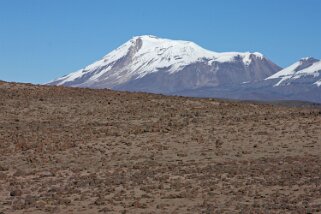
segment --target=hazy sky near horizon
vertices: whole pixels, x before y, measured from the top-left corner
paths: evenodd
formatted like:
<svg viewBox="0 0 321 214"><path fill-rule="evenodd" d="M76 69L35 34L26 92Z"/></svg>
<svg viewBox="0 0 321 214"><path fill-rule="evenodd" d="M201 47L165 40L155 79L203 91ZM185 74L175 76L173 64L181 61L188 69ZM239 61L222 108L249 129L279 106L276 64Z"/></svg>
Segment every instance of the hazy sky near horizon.
<svg viewBox="0 0 321 214"><path fill-rule="evenodd" d="M20 0L0 0L0 80L37 83L44 83L56 78L75 71L99 59L134 36L148 34L173 39L190 40L209 50L220 52L228 51L253 52L260 52L277 64L283 67L287 66L303 57L310 56L321 59L321 0L193 0L164 0L160 1L152 0Z"/></svg>

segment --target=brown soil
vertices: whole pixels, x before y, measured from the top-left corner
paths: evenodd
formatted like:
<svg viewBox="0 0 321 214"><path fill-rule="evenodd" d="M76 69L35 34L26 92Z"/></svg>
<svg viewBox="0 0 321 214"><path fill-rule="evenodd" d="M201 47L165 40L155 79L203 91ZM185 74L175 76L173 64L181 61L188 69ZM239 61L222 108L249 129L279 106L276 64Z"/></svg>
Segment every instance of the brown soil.
<svg viewBox="0 0 321 214"><path fill-rule="evenodd" d="M321 109L303 108L293 108L260 104L221 101L212 99L198 99L112 91L38 86L0 82L0 213L191 213L309 213L321 212Z"/></svg>

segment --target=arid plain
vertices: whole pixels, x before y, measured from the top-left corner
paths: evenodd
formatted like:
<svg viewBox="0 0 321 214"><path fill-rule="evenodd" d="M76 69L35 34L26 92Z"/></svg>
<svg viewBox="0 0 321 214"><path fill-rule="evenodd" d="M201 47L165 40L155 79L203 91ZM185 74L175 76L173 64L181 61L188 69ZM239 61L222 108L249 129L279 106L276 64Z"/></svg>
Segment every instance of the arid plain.
<svg viewBox="0 0 321 214"><path fill-rule="evenodd" d="M0 82L0 213L162 213L321 213L321 109L316 107L294 107L246 102L234 102L211 99L200 99L102 90L41 86Z"/></svg>

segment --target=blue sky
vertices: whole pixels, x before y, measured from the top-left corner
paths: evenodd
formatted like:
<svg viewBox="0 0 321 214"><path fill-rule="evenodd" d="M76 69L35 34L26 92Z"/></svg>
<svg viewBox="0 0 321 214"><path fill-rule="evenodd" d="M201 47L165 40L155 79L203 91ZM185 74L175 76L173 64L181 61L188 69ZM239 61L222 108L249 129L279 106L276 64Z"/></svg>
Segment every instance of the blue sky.
<svg viewBox="0 0 321 214"><path fill-rule="evenodd" d="M284 67L306 56L312 56L321 59L321 0L161 0L64 0L0 0L0 79L8 81L43 83L77 70L97 60L132 37L137 35L150 34L165 38L191 40L208 49L219 52L224 51L259 51L276 63Z"/></svg>

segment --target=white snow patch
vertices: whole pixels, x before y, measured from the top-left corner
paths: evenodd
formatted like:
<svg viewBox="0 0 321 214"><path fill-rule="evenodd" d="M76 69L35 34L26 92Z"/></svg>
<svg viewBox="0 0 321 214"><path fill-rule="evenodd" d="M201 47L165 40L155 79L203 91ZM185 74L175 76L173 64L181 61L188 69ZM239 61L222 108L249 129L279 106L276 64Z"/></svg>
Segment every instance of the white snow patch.
<svg viewBox="0 0 321 214"><path fill-rule="evenodd" d="M71 73L70 74L60 78L59 78L54 81L61 81L56 85L62 85L67 82L72 81L73 81L78 78L83 76L83 70L78 70L78 71Z"/></svg>
<svg viewBox="0 0 321 214"><path fill-rule="evenodd" d="M319 80L318 81L313 84L316 84L319 88L321 86L321 79Z"/></svg>
<svg viewBox="0 0 321 214"><path fill-rule="evenodd" d="M281 78L285 77L285 78L294 74L296 69L302 64L301 62L297 62L288 67L278 72L267 78L266 79L266 80L270 79L274 79Z"/></svg>
<svg viewBox="0 0 321 214"><path fill-rule="evenodd" d="M319 76L319 74L321 70L321 61L317 61L319 62L316 62L309 67L304 69L297 72L297 75L310 75Z"/></svg>

